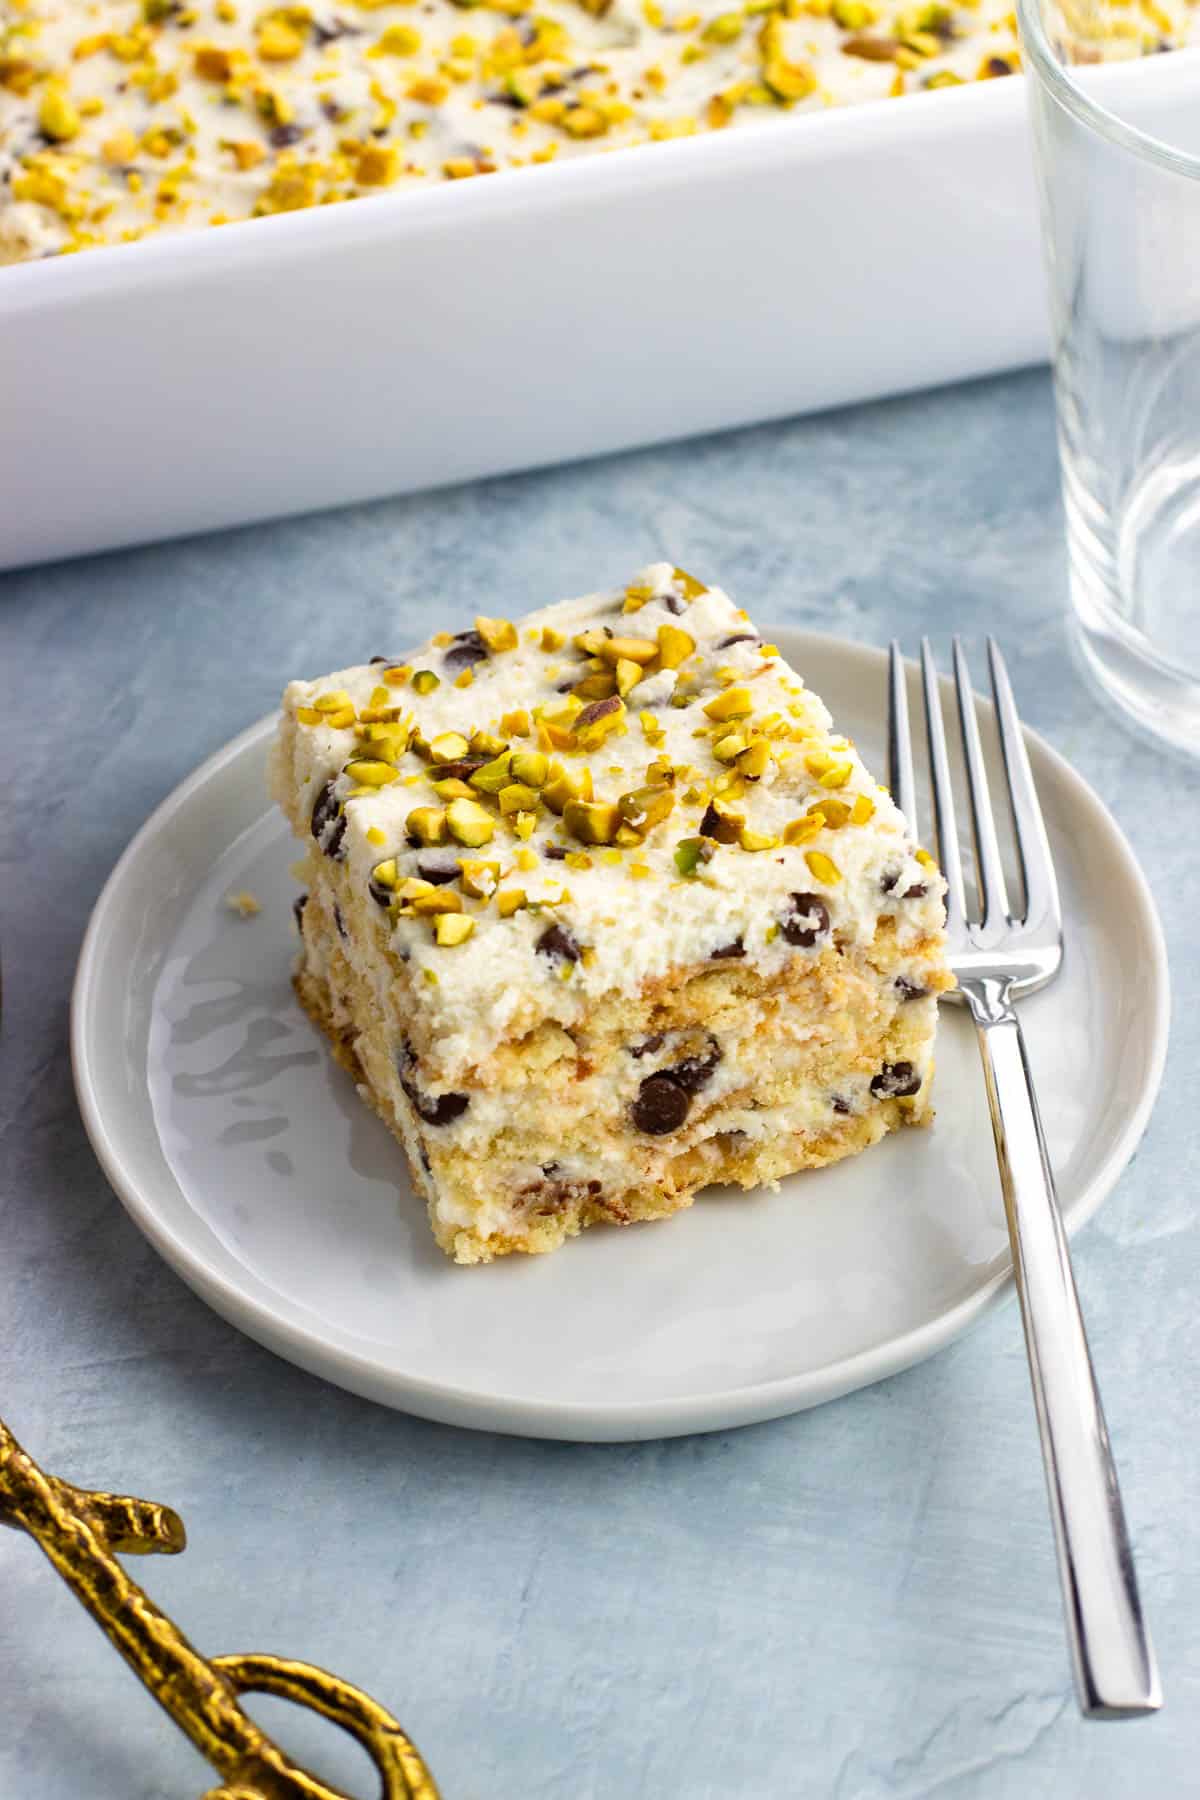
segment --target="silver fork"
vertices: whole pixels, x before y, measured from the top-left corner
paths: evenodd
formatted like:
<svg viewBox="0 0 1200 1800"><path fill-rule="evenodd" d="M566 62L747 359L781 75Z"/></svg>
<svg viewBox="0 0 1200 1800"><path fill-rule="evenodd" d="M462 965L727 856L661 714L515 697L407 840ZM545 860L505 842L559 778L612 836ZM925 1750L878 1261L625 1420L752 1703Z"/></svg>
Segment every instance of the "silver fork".
<svg viewBox="0 0 1200 1800"><path fill-rule="evenodd" d="M922 639L921 665L939 859L947 884L947 933L950 962L975 1025L986 1083L1041 1442L1078 1700L1085 1718L1140 1717L1162 1706L1158 1670L1142 1613L1118 1481L1091 1360L1015 1000L1039 989L1056 975L1062 960L1061 912L1052 857L1007 672L995 641L987 640L991 683L1025 892L1023 917L1010 910L967 663L960 641L954 638L954 672L969 796L980 908L977 919L968 915L937 672L929 640ZM889 743L892 795L916 831L917 816L905 671L898 644L892 642L889 673Z"/></svg>

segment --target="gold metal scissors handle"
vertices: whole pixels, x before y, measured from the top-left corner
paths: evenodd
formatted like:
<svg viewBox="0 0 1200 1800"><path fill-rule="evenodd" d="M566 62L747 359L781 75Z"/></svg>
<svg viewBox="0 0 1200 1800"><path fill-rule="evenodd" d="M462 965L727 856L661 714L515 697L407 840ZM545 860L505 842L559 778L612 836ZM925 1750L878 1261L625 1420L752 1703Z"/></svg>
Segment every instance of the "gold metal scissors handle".
<svg viewBox="0 0 1200 1800"><path fill-rule="evenodd" d="M183 1522L170 1508L136 1498L80 1489L41 1470L0 1419L0 1523L28 1532L147 1689L218 1773L222 1781L203 1800L347 1800L347 1796L293 1763L240 1706L239 1695L259 1691L306 1706L347 1731L364 1746L382 1777L382 1800L439 1800L436 1786L420 1755L393 1716L354 1685L311 1665L265 1654L236 1654L205 1658L120 1566L116 1554L179 1553L187 1546Z"/></svg>

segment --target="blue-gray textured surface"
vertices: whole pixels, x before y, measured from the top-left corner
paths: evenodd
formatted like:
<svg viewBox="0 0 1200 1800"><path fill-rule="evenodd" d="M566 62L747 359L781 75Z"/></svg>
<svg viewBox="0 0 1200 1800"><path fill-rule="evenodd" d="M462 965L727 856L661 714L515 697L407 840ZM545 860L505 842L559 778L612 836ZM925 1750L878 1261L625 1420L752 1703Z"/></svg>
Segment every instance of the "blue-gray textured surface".
<svg viewBox="0 0 1200 1800"><path fill-rule="evenodd" d="M271 1648L343 1671L396 1708L453 1800L668 1800L978 1796L988 1800L1153 1800L1200 1793L1200 1434L1196 1433L1197 1151L1196 772L1125 735L1082 684L1069 656L1051 405L1046 377L1031 374L610 461L0 578L0 931L7 983L0 1049L0 1410L48 1468L174 1503L191 1527L186 1557L137 1564L137 1574L203 1649ZM137 1235L100 1175L75 1112L67 1052L68 991L86 915L115 857L145 815L195 763L274 703L283 677L341 663L346 643L402 642L433 616L505 612L598 585L663 555L720 579L763 620L796 621L880 643L892 632L998 629L1009 649L1023 710L1111 804L1158 891L1174 968L1173 1058L1149 1134L1117 1192L1079 1238L1076 1261L1167 1690L1163 1715L1134 1725L1084 1725L1074 1713L1018 1318L1010 1306L935 1361L824 1410L739 1432L630 1447L561 1446L463 1433L384 1412L280 1363L205 1310ZM28 1540L6 1535L0 1545L0 1800L147 1800L200 1793L208 1773L104 1645ZM369 1792L357 1754L296 1729L290 1740Z"/></svg>

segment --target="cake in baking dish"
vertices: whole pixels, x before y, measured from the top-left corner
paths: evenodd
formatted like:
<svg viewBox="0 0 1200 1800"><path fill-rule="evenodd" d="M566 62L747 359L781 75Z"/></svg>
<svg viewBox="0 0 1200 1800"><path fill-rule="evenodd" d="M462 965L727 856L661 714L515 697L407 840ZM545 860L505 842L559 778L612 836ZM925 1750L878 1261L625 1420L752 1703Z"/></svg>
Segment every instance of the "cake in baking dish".
<svg viewBox="0 0 1200 1800"><path fill-rule="evenodd" d="M273 763L273 792L307 850L297 994L405 1150L439 1245L462 1264L556 1248L588 1224L665 1218L713 1182L755 1187L865 1149L894 1128L928 1121L938 993L953 985L943 954L944 884L935 865L805 682L724 593L665 563L646 568L626 588L553 605L515 622L479 616L467 630L440 633L401 661L381 660L287 688Z"/></svg>
<svg viewBox="0 0 1200 1800"><path fill-rule="evenodd" d="M298 5L253 5L244 0L4 0L0 7L0 263L368 196L846 104L1009 75L1019 63L1011 0L905 4L852 0L537 0L320 0ZM1184 0L1142 0L1112 25L1158 47L1185 38L1192 19Z"/></svg>

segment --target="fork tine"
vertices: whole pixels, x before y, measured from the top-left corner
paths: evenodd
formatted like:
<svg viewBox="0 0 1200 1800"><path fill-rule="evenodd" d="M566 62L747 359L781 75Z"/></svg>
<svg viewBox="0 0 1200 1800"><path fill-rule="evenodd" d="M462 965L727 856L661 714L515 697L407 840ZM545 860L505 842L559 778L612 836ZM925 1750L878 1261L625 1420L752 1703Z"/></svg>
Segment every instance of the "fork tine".
<svg viewBox="0 0 1200 1800"><path fill-rule="evenodd" d="M940 866L947 883L947 927L952 932L966 927L966 909L954 803L943 722L937 671L931 646L926 636L921 640L921 659L927 732L930 754L934 807L934 817Z"/></svg>
<svg viewBox="0 0 1200 1800"><path fill-rule="evenodd" d="M1008 900L968 665L960 638L956 635L953 640L953 660L959 713L967 771L981 908L982 927L1008 918Z"/></svg>
<svg viewBox="0 0 1200 1800"><path fill-rule="evenodd" d="M889 784L892 795L914 834L920 836L917 810L905 668L898 641L893 638L889 651Z"/></svg>
<svg viewBox="0 0 1200 1800"><path fill-rule="evenodd" d="M987 639L990 676L1026 897L1024 923L1031 926L1048 918L1056 924L1060 919L1058 890L1051 851L1006 666L996 641L991 636Z"/></svg>

